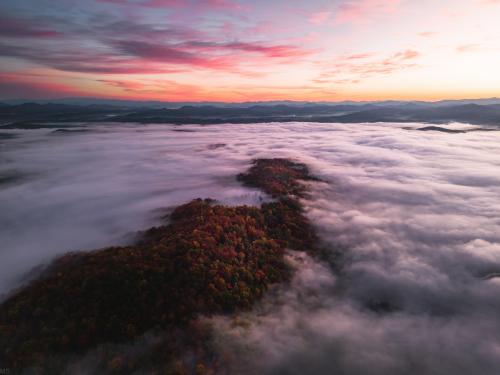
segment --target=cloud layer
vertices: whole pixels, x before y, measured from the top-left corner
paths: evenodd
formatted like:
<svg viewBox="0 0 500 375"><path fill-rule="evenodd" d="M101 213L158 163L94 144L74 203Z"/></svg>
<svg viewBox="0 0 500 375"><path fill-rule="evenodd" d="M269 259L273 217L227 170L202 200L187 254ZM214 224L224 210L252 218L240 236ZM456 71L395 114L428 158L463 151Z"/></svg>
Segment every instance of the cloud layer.
<svg viewBox="0 0 500 375"><path fill-rule="evenodd" d="M1 175L13 177L0 188L0 234L3 239L0 286L4 292L16 285L30 268L66 251L126 242L130 232L153 224L165 211L155 209L174 206L196 197L213 197L229 204L245 203L258 204L261 194L241 187L233 177L245 168L253 157L291 157L306 162L324 182L312 184L312 197L304 203L324 242L328 257L323 263L299 253L290 253L289 261L297 270L291 285L277 287L252 311L241 315L234 321L221 317L215 318L216 345L231 373L328 374L496 374L500 365L499 280L500 264L500 176L500 132L437 133L408 130L408 124L315 124L293 123L202 126L99 126L90 132L56 135L47 130L32 131L10 130L17 138L3 139ZM210 144L225 144L214 149Z"/></svg>
<svg viewBox="0 0 500 375"><path fill-rule="evenodd" d="M307 202L308 215L317 226L330 252L330 263L319 264L306 257L297 265L298 272L290 287L278 289L250 314L243 314L237 323L221 318L215 320L221 351L233 359L232 370L244 373L315 374L495 374L500 363L500 325L498 319L500 281L495 277L500 267L499 179L495 172L500 165L500 159L497 155L499 135L457 136L430 134L424 136L400 125L312 125L300 140L294 141L294 129L285 138L293 138L285 154L304 158L326 182L315 187L313 198ZM280 143L276 138L269 143Z"/></svg>

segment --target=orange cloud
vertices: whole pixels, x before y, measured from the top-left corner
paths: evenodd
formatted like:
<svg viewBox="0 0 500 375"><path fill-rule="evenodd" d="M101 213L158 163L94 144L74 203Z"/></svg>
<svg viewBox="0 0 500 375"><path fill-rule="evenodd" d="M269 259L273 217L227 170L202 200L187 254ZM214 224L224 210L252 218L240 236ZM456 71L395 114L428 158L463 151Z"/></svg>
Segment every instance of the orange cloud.
<svg viewBox="0 0 500 375"><path fill-rule="evenodd" d="M54 82L53 79L44 79L39 77L22 74L0 74L0 98L6 98L10 99L15 98L58 98L62 96L80 96L84 94L81 89L75 88L65 84Z"/></svg>
<svg viewBox="0 0 500 375"><path fill-rule="evenodd" d="M322 63L323 70L317 78L312 81L323 84L329 83L342 84L354 84L376 75L383 75L418 66L411 61L421 56L419 52L414 50L409 49L401 51L383 59L376 60L370 59L373 55L368 53L351 55L342 57L336 62L332 64L326 64Z"/></svg>

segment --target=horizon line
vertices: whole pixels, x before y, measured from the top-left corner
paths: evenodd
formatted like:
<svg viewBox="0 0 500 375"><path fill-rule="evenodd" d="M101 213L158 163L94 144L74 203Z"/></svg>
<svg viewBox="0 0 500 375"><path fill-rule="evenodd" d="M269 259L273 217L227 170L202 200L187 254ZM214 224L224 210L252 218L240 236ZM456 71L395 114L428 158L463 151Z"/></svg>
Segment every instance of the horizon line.
<svg viewBox="0 0 500 375"><path fill-rule="evenodd" d="M166 103L194 103L198 104L207 103L234 104L257 103L270 103L279 102L302 103L345 103L349 102L356 103L405 102L438 103L442 102L465 101L475 101L500 100L500 97L495 96L491 97L466 98L452 99L422 100L423 99L386 99L364 100L347 99L341 100L304 100L284 99L262 100L234 101L202 100L168 100L146 99L132 99L109 97L90 97L92 96L78 97L74 96L72 97L64 97L47 99L25 98L10 98L0 99L0 103L11 102L22 102L26 103L45 102L51 102L73 100L116 101L121 102L130 102L145 103L149 102Z"/></svg>

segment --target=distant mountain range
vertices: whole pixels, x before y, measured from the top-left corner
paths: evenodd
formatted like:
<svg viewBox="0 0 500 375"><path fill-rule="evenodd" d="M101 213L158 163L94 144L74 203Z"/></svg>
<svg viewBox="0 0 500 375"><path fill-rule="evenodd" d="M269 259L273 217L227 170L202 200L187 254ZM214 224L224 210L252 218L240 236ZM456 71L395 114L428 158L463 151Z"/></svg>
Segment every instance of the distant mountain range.
<svg viewBox="0 0 500 375"><path fill-rule="evenodd" d="M408 101L356 102L297 102L287 101L235 103L189 103L125 101L82 98L22 103L15 101L5 101L0 104L0 122L3 127L43 127L50 123L73 122L124 122L185 124L189 123L210 124L220 123L285 122L299 121L304 122L335 122L346 123L369 122L421 122L435 124L441 124L451 122L460 122L483 125L500 125L500 99L495 98L474 100L453 100L434 102Z"/></svg>
<svg viewBox="0 0 500 375"><path fill-rule="evenodd" d="M383 106L392 106L409 104L413 104L427 106L442 106L466 104L477 104L481 105L500 104L500 98L471 99L449 100L444 100L432 102L428 101L398 101L394 100L380 101L340 101L338 102L324 101L317 102L284 100L280 101L258 101L237 103L229 102L179 102L157 101L124 100L118 99L107 99L87 97L78 97L74 98L65 98L45 100L14 99L6 100L2 100L0 104L17 105L28 103L41 104L61 104L85 106L92 105L100 105L133 108L141 107L154 108L179 108L185 106L241 107L245 108L257 105L270 106L280 105L293 106L339 105L362 105L373 104Z"/></svg>

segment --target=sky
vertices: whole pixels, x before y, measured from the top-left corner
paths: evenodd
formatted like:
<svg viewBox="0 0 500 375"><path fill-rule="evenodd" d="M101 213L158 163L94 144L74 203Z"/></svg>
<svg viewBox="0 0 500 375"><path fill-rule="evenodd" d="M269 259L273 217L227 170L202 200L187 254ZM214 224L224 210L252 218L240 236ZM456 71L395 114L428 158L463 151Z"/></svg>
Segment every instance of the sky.
<svg viewBox="0 0 500 375"><path fill-rule="evenodd" d="M145 100L186 101L229 101L233 102L279 100L336 101L345 100L427 100L500 97L500 26L500 0L278 0L274 1L210 0L1 0L0 5L0 99L50 99L68 97L90 97Z"/></svg>

